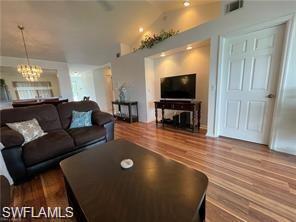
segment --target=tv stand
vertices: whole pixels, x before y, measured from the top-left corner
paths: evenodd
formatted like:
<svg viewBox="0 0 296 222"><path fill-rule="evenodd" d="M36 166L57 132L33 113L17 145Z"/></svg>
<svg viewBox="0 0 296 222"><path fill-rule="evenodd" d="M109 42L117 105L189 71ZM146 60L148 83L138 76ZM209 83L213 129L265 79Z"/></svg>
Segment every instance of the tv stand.
<svg viewBox="0 0 296 222"><path fill-rule="evenodd" d="M198 131L200 130L200 126L201 108L201 101L192 101L174 100L162 100L154 102L155 106L155 112L156 124L158 127L158 109L162 109L162 125L164 128L165 124L165 119L164 114L166 109L169 110L176 110L192 112L192 132L196 132L196 125Z"/></svg>
<svg viewBox="0 0 296 222"><path fill-rule="evenodd" d="M193 100L169 100L161 99L160 102L167 103L193 103L197 101Z"/></svg>

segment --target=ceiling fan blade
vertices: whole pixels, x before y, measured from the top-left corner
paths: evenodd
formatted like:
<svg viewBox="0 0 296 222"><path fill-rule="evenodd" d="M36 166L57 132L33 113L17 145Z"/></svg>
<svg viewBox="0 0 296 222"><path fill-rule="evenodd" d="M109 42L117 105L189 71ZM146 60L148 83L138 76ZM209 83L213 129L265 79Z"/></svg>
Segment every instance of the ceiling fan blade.
<svg viewBox="0 0 296 222"><path fill-rule="evenodd" d="M111 3L106 0L97 0L97 1L101 6L104 10L108 11L112 11L113 9L113 5L112 7Z"/></svg>

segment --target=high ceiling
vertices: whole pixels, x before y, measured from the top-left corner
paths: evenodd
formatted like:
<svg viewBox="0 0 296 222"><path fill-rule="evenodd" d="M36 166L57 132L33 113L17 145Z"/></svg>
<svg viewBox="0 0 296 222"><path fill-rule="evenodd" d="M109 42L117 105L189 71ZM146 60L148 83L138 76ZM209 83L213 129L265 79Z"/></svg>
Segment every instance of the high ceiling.
<svg viewBox="0 0 296 222"><path fill-rule="evenodd" d="M1 8L1 56L24 57L25 55L20 33L17 28L17 24L23 24L25 28L25 36L28 48L30 58L72 63L88 64L93 65L102 65L109 62L110 58L114 58L119 49L119 43L131 44L139 35L138 28L141 26L148 27L164 12L184 7L181 0L175 1L154 1L150 0L136 1L76 1L72 0L64 1L10 1L0 0ZM193 5L204 4L213 0L196 0L191 1Z"/></svg>

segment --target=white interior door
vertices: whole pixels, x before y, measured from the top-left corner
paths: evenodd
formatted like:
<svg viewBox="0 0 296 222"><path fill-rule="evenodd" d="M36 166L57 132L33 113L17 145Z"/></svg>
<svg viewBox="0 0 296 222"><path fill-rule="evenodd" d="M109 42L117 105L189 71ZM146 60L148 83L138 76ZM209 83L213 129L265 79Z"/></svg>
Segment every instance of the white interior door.
<svg viewBox="0 0 296 222"><path fill-rule="evenodd" d="M249 141L264 144L268 144L272 118L278 78L280 69L280 65L283 41L284 25L274 27L254 32L244 35L226 39L223 59L224 69L222 73L222 78L221 110L220 135Z"/></svg>

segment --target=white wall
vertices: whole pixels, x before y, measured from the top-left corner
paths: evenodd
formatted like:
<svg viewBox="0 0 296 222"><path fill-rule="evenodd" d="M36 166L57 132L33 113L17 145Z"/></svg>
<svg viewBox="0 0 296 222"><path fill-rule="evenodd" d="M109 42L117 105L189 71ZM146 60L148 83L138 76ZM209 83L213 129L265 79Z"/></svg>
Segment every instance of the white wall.
<svg viewBox="0 0 296 222"><path fill-rule="evenodd" d="M207 126L208 100L209 72L210 47L211 46L207 45L205 46L186 51L181 52L167 56L158 58L154 61L155 77L155 100L160 100L160 78L179 75L190 74L196 73L197 80L196 91L196 98L198 101L202 101L201 110L201 124L203 128Z"/></svg>
<svg viewBox="0 0 296 222"><path fill-rule="evenodd" d="M183 47L194 42L210 39L211 43L210 54L211 58L210 63L210 77L208 119L208 136L215 136L215 112L216 108L215 103L217 82L219 47L219 36L237 32L241 30L246 30L263 23L269 24L272 20L285 20L284 16L296 16L296 1L245 1L245 6L241 9L212 21L178 34L178 35L163 42L155 46L151 49L145 49L121 57L112 62L112 71L115 82L118 80L136 82L137 85L131 93L134 99L140 101L139 106L140 114L140 121L148 121L147 110L147 94L145 74L145 67L144 58L175 48ZM295 134L292 135L286 132L295 132L295 114L291 114L293 111L294 96L288 96L294 91L295 87L289 80L294 80L295 66L290 65L287 71L287 80L284 84L284 90L281 103L282 105L278 112L281 116L281 120L275 124L276 133L275 142L278 145L276 149L292 153L296 153L296 139ZM296 40L291 41L289 47L295 50ZM291 58L295 62L295 56ZM286 126L284 123L288 123Z"/></svg>
<svg viewBox="0 0 296 222"><path fill-rule="evenodd" d="M148 119L147 116L146 87L145 74L144 55L139 56L140 53L136 53L128 54L127 56L123 56L113 61L111 65L112 69L113 88L115 92L115 99L119 99L117 97L118 93L116 92L121 84L126 83L127 85L127 89L128 95L130 100L138 101L139 115L139 121L143 122L147 122Z"/></svg>
<svg viewBox="0 0 296 222"><path fill-rule="evenodd" d="M121 56L131 53L132 51L131 47L127 44L121 43L120 44L120 56Z"/></svg>
<svg viewBox="0 0 296 222"><path fill-rule="evenodd" d="M112 112L112 107L111 103L113 99L112 79L112 75L110 67L104 67L94 70L93 75L96 98L96 101L99 105L100 109L105 112Z"/></svg>
<svg viewBox="0 0 296 222"><path fill-rule="evenodd" d="M150 35L155 33L159 33L162 30L166 30L171 29L178 30L181 32L188 30L197 26L215 19L220 16L221 10L221 1L215 2L197 6L191 6L186 8L182 8L177 10L169 11L161 15L150 27L146 27L144 32L137 41L133 44L133 48L138 48L141 40L144 39L145 35Z"/></svg>
<svg viewBox="0 0 296 222"><path fill-rule="evenodd" d="M287 69L287 74L283 80L284 84L284 89L278 93L279 106L276 115L276 122L274 123L275 133L273 140L275 145L274 149L278 151L290 153L296 155L296 18L294 18L294 23L290 25L294 27L294 33L289 40L291 43L287 50L288 50L288 54L286 55L288 60Z"/></svg>
<svg viewBox="0 0 296 222"><path fill-rule="evenodd" d="M155 120L155 108L154 101L156 101L156 79L157 77L155 71L154 64L154 60L151 58L145 58L145 74L146 90L147 112L147 122L151 122L151 121Z"/></svg>
<svg viewBox="0 0 296 222"><path fill-rule="evenodd" d="M44 60L30 59L30 63L38 65L42 67L42 68L49 69L53 69L57 70L57 72L59 83L59 90L62 97L71 100L73 99L73 97L70 78L68 66L66 63L57 62L49 61ZM16 67L18 64L27 63L26 59L13 57L0 56L0 65L3 66Z"/></svg>

